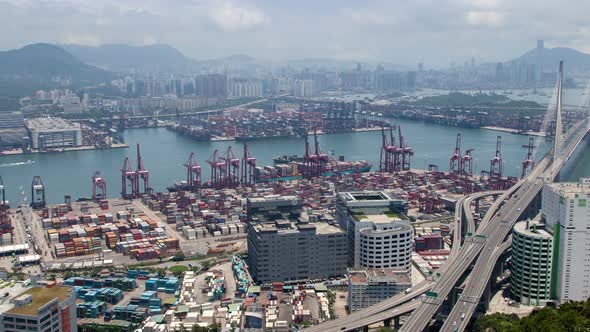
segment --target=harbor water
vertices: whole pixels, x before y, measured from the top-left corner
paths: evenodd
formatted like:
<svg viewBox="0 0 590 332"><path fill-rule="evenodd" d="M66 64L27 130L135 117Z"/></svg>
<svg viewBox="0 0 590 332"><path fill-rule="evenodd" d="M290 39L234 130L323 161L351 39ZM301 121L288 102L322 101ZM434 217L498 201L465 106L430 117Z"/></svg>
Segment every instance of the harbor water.
<svg viewBox="0 0 590 332"><path fill-rule="evenodd" d="M130 148L122 149L82 151L57 153L0 156L0 173L5 183L7 198L14 207L25 195L30 202L30 187L33 176L40 175L46 188L46 198L49 203L63 202L63 195L70 194L74 198L92 196L91 175L98 170L107 181L108 197L120 197L121 179L120 171L124 157L129 157L134 169L136 161L135 143L140 143L144 166L150 171L150 186L157 191L162 191L176 181L185 180L186 174L183 165L193 151L203 170L203 182L209 178L209 166L206 162L217 148L222 154L231 144L237 157L242 157L242 143L230 141L218 142L197 142L164 128L129 129L123 134ZM493 156L498 135L502 136L502 154L504 161L504 171L506 175L520 175L521 164L527 152L522 146L528 143L528 136L511 134L488 130L460 128L399 119L405 140L416 151L412 160L412 168L425 169L430 164L436 164L442 172L448 170L450 156L454 149L457 132L462 134L462 151L473 147L474 172L489 168L489 161ZM322 150L335 156L344 155L347 160L368 160L373 166L372 170L378 170L381 141L381 131L318 135ZM252 155L256 157L258 166L271 165L274 157L293 154L304 154L304 138L276 138L267 140L256 140L248 143ZM536 138L536 144L539 148L535 158L540 158L547 150L549 143L543 138ZM590 171L590 167L577 167L578 175Z"/></svg>

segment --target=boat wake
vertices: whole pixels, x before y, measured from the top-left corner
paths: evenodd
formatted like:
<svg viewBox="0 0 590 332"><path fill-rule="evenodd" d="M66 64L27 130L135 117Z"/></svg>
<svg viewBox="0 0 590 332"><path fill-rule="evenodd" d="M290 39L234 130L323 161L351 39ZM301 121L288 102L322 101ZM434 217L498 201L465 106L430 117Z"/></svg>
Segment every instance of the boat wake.
<svg viewBox="0 0 590 332"><path fill-rule="evenodd" d="M30 165L35 163L36 162L32 160L28 160L23 162L19 162L4 164L0 164L0 167L12 167L19 166Z"/></svg>

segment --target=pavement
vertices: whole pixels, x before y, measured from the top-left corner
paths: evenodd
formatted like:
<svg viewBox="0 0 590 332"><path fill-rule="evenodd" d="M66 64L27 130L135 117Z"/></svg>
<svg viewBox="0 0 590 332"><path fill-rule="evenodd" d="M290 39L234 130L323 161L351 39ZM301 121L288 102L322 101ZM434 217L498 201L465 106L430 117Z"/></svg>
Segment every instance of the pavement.
<svg viewBox="0 0 590 332"><path fill-rule="evenodd" d="M334 313L336 317L335 318L337 319L346 317L348 314L347 309L346 311L348 292L346 291L336 291L335 294L336 296L334 306Z"/></svg>
<svg viewBox="0 0 590 332"><path fill-rule="evenodd" d="M232 297L236 290L236 285L231 266L231 262L227 262L220 264L216 265L209 268L209 270L202 273L196 276L196 280L197 284L195 288L194 295L196 302L201 303L209 302L207 294L201 292L201 288L205 287L205 280L207 272L212 271L218 270L222 271L224 277L226 281L226 290L225 297ZM186 265L188 262L180 262L176 265Z"/></svg>
<svg viewBox="0 0 590 332"><path fill-rule="evenodd" d="M511 300L506 300L506 297L504 297L504 291L500 290L494 294L490 302L488 312L487 310L486 315L491 314L498 313L511 314L515 314L521 318L529 315L537 307L518 304L509 305Z"/></svg>

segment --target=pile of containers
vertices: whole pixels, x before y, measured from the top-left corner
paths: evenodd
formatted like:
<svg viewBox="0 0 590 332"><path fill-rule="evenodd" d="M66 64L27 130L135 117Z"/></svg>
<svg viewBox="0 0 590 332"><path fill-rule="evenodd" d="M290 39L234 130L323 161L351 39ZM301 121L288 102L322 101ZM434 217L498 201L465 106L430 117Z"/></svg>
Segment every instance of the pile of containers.
<svg viewBox="0 0 590 332"><path fill-rule="evenodd" d="M152 291L163 292L169 294L174 294L178 289L180 285L179 279L175 277L168 277L164 278L151 278L146 281L146 288L145 286L146 291Z"/></svg>
<svg viewBox="0 0 590 332"><path fill-rule="evenodd" d="M146 270L128 270L127 275L128 278L136 279L140 278L139 279L145 280L150 273L150 271Z"/></svg>
<svg viewBox="0 0 590 332"><path fill-rule="evenodd" d="M120 289L112 288L91 288L76 286L74 288L77 298L86 302L100 301L111 304L116 304L123 299L123 294Z"/></svg>
<svg viewBox="0 0 590 332"><path fill-rule="evenodd" d="M308 290L296 290L292 296L292 300L293 310L292 320L297 323L302 323L303 321L310 320L311 316L310 310L304 308L304 303Z"/></svg>
<svg viewBox="0 0 590 332"><path fill-rule="evenodd" d="M278 309L276 305L271 305L266 308L266 314L265 316L266 320L265 325L266 329L268 329L272 330L274 327L275 322L277 321L278 315Z"/></svg>
<svg viewBox="0 0 590 332"><path fill-rule="evenodd" d="M76 310L77 318L91 318L95 319L103 315L106 309L106 305L105 302L99 301L94 301L90 302L77 303Z"/></svg>
<svg viewBox="0 0 590 332"><path fill-rule="evenodd" d="M127 278L108 278L106 279L105 280L105 286L107 287L111 287L119 289L123 291L130 291L138 287L135 279Z"/></svg>
<svg viewBox="0 0 590 332"><path fill-rule="evenodd" d="M239 190L235 191L227 190L215 190L205 189L198 199L192 194L184 192L180 192L168 194L155 194L144 198L145 203L154 210L163 212L166 216L166 221L170 224L176 224L176 229L182 233L187 239L194 239L207 236L207 234L218 235L224 235L245 233L246 229L244 223L246 220L246 216L243 206L243 199L239 194Z"/></svg>
<svg viewBox="0 0 590 332"><path fill-rule="evenodd" d="M78 286L88 288L116 288L123 291L130 291L137 288L137 283L135 279L127 278L114 278L98 279L75 277L64 280L64 284L68 286Z"/></svg>
<svg viewBox="0 0 590 332"><path fill-rule="evenodd" d="M4 232L0 237L0 245L9 245L13 244L13 236L11 232Z"/></svg>
<svg viewBox="0 0 590 332"><path fill-rule="evenodd" d="M117 306L112 309L114 310L109 310L105 311L105 320L110 320L112 319L129 321L133 323L139 323L143 321L147 316L147 309L140 307L137 305L129 305L127 306Z"/></svg>
<svg viewBox="0 0 590 332"><path fill-rule="evenodd" d="M322 317L326 320L330 320L331 318L329 307L329 301L327 297L327 293L323 292L317 294L319 300L321 313Z"/></svg>
<svg viewBox="0 0 590 332"><path fill-rule="evenodd" d="M214 271L210 272L207 272L205 279L206 285L204 289L206 290L209 301L221 300L224 297L226 289L225 279L221 271Z"/></svg>
<svg viewBox="0 0 590 332"><path fill-rule="evenodd" d="M100 238L94 237L81 237L55 244L54 246L55 254L57 258L68 257L81 256L86 255L93 254L101 251L101 242Z"/></svg>
<svg viewBox="0 0 590 332"><path fill-rule="evenodd" d="M50 218L42 218L42 224L44 229L59 229L75 225L100 224L100 225L113 222L113 216L109 212L104 214L95 214L76 216L65 216Z"/></svg>
<svg viewBox="0 0 590 332"><path fill-rule="evenodd" d="M194 271L186 271L183 277L180 295L179 299L179 303L194 302L195 296L194 292L196 284L196 280Z"/></svg>
<svg viewBox="0 0 590 332"><path fill-rule="evenodd" d="M151 315L161 313L162 300L158 297L158 293L155 291L146 291L138 298L131 298L130 303L132 305L138 305L139 307L148 308Z"/></svg>
<svg viewBox="0 0 590 332"><path fill-rule="evenodd" d="M247 292L248 287L250 286L250 282L248 276L247 268L245 263L239 255L232 256L232 269L236 283L236 290L235 297L240 297Z"/></svg>

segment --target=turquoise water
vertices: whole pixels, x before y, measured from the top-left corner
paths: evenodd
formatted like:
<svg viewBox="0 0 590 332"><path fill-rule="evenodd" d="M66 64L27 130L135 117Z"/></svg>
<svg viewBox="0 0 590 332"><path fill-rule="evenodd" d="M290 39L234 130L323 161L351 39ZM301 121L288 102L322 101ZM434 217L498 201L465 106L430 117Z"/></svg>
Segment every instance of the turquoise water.
<svg viewBox="0 0 590 332"><path fill-rule="evenodd" d="M145 166L150 172L150 184L156 191L161 191L174 182L185 179L185 170L183 166L191 152L195 152L198 161L203 167L203 181L209 178L209 168L205 161L210 157L216 148L223 152L229 145L233 145L235 154L241 158L242 154L242 144L234 142L197 142L162 128L127 130L124 138L131 148L12 156L0 156L0 175L4 180L8 198L13 204L19 201L19 188L22 187L26 195L30 197L30 185L34 175L41 176L46 187L48 203L62 202L64 194L71 194L74 198L91 196L91 175L99 170L107 181L108 197L119 197L121 189L120 172L124 157L129 156L135 169L135 143L140 143ZM474 170L478 173L482 168L487 169L495 148L496 137L501 134L503 141L502 152L505 163L505 175L520 175L520 168L526 152L521 146L529 141L527 136L511 134L479 129L470 129L451 127L406 120L399 120L407 143L414 148L415 153L412 163L412 168L425 168L431 163L439 165L440 170L447 170L449 157L454 148L456 135L459 131L463 138L463 149L474 148ZM329 152L334 149L334 155L345 155L347 160L369 160L373 165L373 170L377 170L380 156L381 133L377 131L356 133L323 135L318 137L323 151ZM271 165L273 157L288 154L303 154L304 142L302 138L278 138L271 140L257 140L249 143L251 153L256 157L259 165ZM548 146L544 139L538 138L539 151L537 157L542 156ZM33 163L26 163L30 159Z"/></svg>

